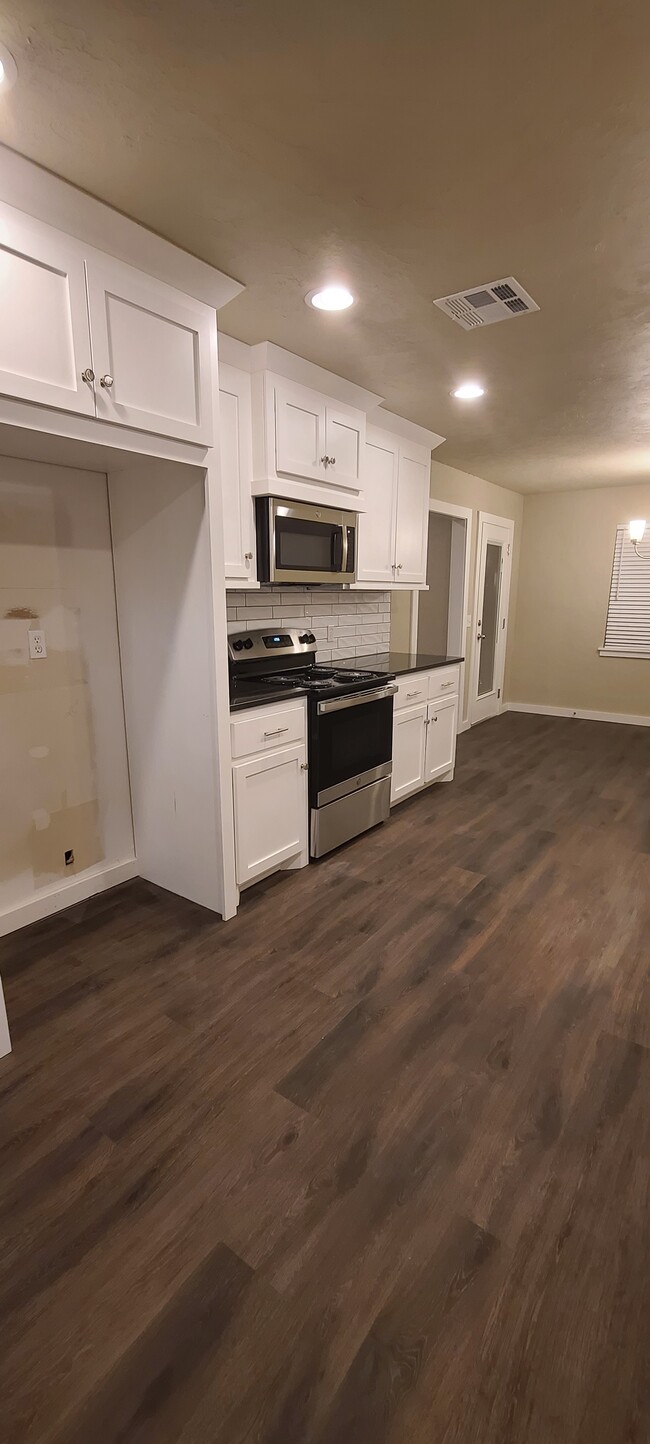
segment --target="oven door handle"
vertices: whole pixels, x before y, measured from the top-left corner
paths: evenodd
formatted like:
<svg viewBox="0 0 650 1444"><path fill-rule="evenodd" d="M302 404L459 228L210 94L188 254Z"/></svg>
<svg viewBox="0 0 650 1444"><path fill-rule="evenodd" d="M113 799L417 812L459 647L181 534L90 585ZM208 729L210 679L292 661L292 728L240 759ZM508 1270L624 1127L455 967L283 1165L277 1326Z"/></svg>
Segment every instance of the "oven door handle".
<svg viewBox="0 0 650 1444"><path fill-rule="evenodd" d="M396 684L392 683L370 691L360 692L320 702L317 709L319 716L333 712L350 708L385 699L394 695L398 689Z"/></svg>

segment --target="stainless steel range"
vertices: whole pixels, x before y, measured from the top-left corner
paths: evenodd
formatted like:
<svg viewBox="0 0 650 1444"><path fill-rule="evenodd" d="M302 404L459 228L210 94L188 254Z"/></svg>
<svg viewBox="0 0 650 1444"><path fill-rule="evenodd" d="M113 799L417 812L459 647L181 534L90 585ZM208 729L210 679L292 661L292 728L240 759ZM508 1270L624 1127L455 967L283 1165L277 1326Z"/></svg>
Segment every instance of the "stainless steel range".
<svg viewBox="0 0 650 1444"><path fill-rule="evenodd" d="M229 635L231 686L234 695L259 701L266 688L271 698L289 692L306 693L308 701L310 854L315 859L389 817L392 758L393 697L397 689L392 676L366 669L344 670L316 664L316 640L313 633L296 628L271 629L267 627Z"/></svg>

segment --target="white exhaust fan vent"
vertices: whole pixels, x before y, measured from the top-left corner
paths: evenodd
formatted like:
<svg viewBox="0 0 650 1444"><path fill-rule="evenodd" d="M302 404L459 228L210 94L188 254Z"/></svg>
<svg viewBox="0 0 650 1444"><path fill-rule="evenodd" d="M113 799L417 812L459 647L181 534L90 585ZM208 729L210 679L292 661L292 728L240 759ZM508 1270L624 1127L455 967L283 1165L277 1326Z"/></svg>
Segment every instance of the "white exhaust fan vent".
<svg viewBox="0 0 650 1444"><path fill-rule="evenodd" d="M435 300L434 304L464 329L468 330L502 321L527 312L539 311L539 307L514 277L508 277L480 287L446 296Z"/></svg>

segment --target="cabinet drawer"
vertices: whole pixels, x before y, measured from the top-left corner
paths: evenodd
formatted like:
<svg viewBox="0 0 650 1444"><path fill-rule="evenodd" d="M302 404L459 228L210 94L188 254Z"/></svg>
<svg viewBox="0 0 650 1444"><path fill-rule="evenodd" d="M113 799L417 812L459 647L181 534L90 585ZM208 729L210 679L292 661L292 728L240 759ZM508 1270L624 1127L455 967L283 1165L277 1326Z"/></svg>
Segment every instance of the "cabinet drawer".
<svg viewBox="0 0 650 1444"><path fill-rule="evenodd" d="M429 687L429 674L425 673L409 674L398 681L398 689L394 699L394 709L398 710L404 707L411 707L427 700L430 694Z"/></svg>
<svg viewBox="0 0 650 1444"><path fill-rule="evenodd" d="M303 705L286 707L280 705L273 709L261 708L231 720L231 747L233 759L264 752L290 743L305 741L305 710Z"/></svg>
<svg viewBox="0 0 650 1444"><path fill-rule="evenodd" d="M455 666L439 668L429 673L429 698L434 698L457 695L459 690L459 666Z"/></svg>

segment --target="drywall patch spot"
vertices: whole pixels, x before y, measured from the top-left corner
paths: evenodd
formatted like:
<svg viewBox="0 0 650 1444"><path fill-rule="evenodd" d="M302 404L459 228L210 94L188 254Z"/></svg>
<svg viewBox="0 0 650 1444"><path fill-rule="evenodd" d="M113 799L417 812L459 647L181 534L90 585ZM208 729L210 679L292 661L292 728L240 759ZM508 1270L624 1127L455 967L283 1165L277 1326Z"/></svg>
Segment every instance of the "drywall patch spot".
<svg viewBox="0 0 650 1444"><path fill-rule="evenodd" d="M36 746L29 749L29 755L35 759L45 759L49 754L49 747L42 745L44 746Z"/></svg>
<svg viewBox="0 0 650 1444"><path fill-rule="evenodd" d="M38 614L28 606L17 606L6 611L4 615L6 620L39 620Z"/></svg>
<svg viewBox="0 0 650 1444"><path fill-rule="evenodd" d="M35 829L40 832L46 830L50 824L50 815L47 810L40 808L33 811L32 818Z"/></svg>

